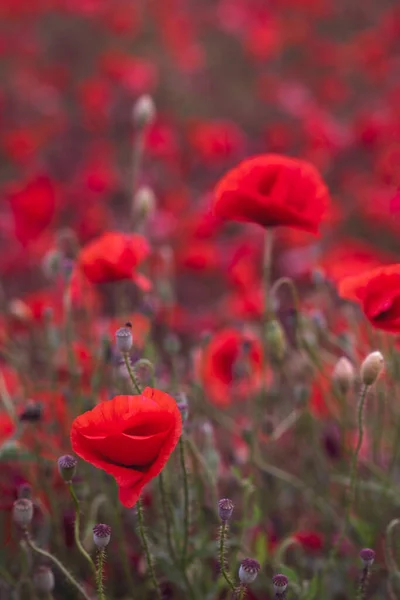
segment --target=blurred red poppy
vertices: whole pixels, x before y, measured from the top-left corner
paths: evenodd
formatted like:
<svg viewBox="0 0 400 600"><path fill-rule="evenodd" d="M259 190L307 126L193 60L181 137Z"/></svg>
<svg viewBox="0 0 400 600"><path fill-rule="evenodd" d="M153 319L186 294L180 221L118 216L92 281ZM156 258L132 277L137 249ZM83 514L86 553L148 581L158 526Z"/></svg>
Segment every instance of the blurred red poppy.
<svg viewBox="0 0 400 600"><path fill-rule="evenodd" d="M316 169L307 162L275 154L266 154L247 159L230 171L221 179L216 188L213 207L215 214L223 219L255 223L264 227L289 226L316 234L329 202L328 191Z"/></svg>
<svg viewBox="0 0 400 600"><path fill-rule="evenodd" d="M134 281L141 288L147 290L150 288L150 282L142 275L136 273L136 267L148 256L150 249L146 239L140 235L136 234L129 235L117 232L107 232L89 243L82 249L78 258L78 264L90 282L95 283L102 283L111 282L129 279Z"/></svg>
<svg viewBox="0 0 400 600"><path fill-rule="evenodd" d="M132 507L138 500L144 485L160 473L178 442L182 429L181 415L175 400L164 392L147 387L140 396L118 396L109 401L103 402L91 410L77 417L72 424L71 433L71 441L74 451L85 460L113 476L119 486L119 499L125 506Z"/></svg>
<svg viewBox="0 0 400 600"><path fill-rule="evenodd" d="M400 263L388 266L380 267L366 272L354 277L348 277L342 280L339 285L339 294L343 298L359 302L365 315L375 328L394 333L400 333Z"/></svg>

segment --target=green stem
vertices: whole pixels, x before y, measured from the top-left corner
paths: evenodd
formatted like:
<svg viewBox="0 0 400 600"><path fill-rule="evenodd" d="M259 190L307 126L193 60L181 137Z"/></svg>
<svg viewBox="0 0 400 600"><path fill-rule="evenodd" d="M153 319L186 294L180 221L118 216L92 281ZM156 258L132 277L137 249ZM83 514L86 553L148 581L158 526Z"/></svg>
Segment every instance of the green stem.
<svg viewBox="0 0 400 600"><path fill-rule="evenodd" d="M132 368L134 373L135 373L135 369L137 369L141 367L147 367L150 372L150 379L152 387L155 387L155 368L152 362L146 358L142 358L137 361L134 364Z"/></svg>
<svg viewBox="0 0 400 600"><path fill-rule="evenodd" d="M188 475L185 460L185 444L182 434L179 440L179 448L180 462L183 476L184 486L184 529L183 533L182 556L182 564L184 570L186 566L187 555L187 551L189 534L189 494Z"/></svg>
<svg viewBox="0 0 400 600"><path fill-rule="evenodd" d="M158 582L157 581L155 573L152 559L145 529L143 512L143 508L141 498L138 499L137 506L137 511L139 530L142 546L144 551L149 575L153 585L156 595L159 600L162 598Z"/></svg>
<svg viewBox="0 0 400 600"><path fill-rule="evenodd" d="M92 600L82 587L69 572L57 558L50 553L38 547L33 541L30 537L28 532L25 532L25 539L27 543L32 550L45 558L50 561L62 572L65 577L74 588L87 600Z"/></svg>
<svg viewBox="0 0 400 600"><path fill-rule="evenodd" d="M400 571L397 566L395 557L393 556L392 543L392 534L394 530L400 523L400 519L393 519L389 524L386 530L385 543L385 554L386 562L389 572L395 574L398 578L400 575Z"/></svg>
<svg viewBox="0 0 400 600"><path fill-rule="evenodd" d="M143 127L137 130L137 134L135 138L133 149L132 165L131 184L131 198L133 199L137 190L137 185L143 156L144 146L144 142L145 128ZM136 218L133 203L130 207L130 213L131 223L132 229L134 229Z"/></svg>
<svg viewBox="0 0 400 600"><path fill-rule="evenodd" d="M131 381L138 394L141 394L142 392L140 385L131 366L128 355L124 353L123 357L124 357L125 364L127 368Z"/></svg>
<svg viewBox="0 0 400 600"><path fill-rule="evenodd" d="M238 600L244 600L246 593L246 586L243 584L241 584L239 589L238 596Z"/></svg>
<svg viewBox="0 0 400 600"><path fill-rule="evenodd" d="M89 564L93 574L96 578L96 567L92 559L83 546L80 540L80 509L79 502L74 490L72 483L67 483L70 495L73 501L75 510L75 517L74 528L75 542L78 549L82 555Z"/></svg>
<svg viewBox="0 0 400 600"><path fill-rule="evenodd" d="M98 595L99 600L106 600L104 592L103 581L103 569L105 558L105 549L100 549L97 556L97 562L96 583Z"/></svg>
<svg viewBox="0 0 400 600"><path fill-rule="evenodd" d="M227 569L225 556L226 552L226 541L228 533L228 525L225 520L221 525L219 531L219 561L221 573L230 588L234 593L236 589L234 584Z"/></svg>
<svg viewBox="0 0 400 600"><path fill-rule="evenodd" d="M162 470L159 476L159 486L161 498L163 513L166 529L166 537L168 549L173 560L176 558L176 554L174 546L172 542L171 527L171 512L169 502L165 485L164 474Z"/></svg>

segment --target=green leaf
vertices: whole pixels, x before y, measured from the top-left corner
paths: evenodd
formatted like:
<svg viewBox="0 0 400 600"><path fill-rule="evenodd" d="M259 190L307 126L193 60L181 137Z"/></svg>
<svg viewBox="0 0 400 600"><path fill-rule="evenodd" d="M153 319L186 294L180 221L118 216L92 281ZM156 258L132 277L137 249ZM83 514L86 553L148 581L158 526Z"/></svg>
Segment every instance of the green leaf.
<svg viewBox="0 0 400 600"><path fill-rule="evenodd" d="M316 598L318 591L318 576L315 576L309 583L305 598L307 599L305 600L313 600Z"/></svg>
<svg viewBox="0 0 400 600"><path fill-rule="evenodd" d="M351 517L350 522L353 527L357 533L363 546L368 547L372 547L375 539L375 532L374 528L370 523L354 517Z"/></svg>
<svg viewBox="0 0 400 600"><path fill-rule="evenodd" d="M262 532L262 533L258 534L255 545L255 550L256 558L261 565L265 564L267 562L268 554L268 542L266 534Z"/></svg>
<svg viewBox="0 0 400 600"><path fill-rule="evenodd" d="M294 570L289 567L285 565L281 565L280 568L280 573L285 575L288 577L289 581L289 586L291 582L292 583L299 584L299 579L297 574Z"/></svg>

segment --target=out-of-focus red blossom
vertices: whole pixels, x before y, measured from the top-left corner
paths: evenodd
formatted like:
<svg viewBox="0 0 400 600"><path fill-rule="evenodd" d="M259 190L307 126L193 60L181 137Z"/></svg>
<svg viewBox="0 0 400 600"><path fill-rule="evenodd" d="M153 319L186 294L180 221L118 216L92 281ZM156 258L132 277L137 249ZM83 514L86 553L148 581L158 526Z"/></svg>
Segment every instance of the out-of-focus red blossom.
<svg viewBox="0 0 400 600"><path fill-rule="evenodd" d="M208 165L212 165L224 161L232 156L237 155L243 151L245 143L245 138L243 133L236 124L226 121L206 121L192 124L188 132L188 139L195 153Z"/></svg>
<svg viewBox="0 0 400 600"><path fill-rule="evenodd" d="M8 196L14 218L15 230L15 235L21 244L25 246L39 237L45 229L49 227L55 215L57 190L53 181L46 175L38 175L38 176L23 183L15 186L15 190L10 190Z"/></svg>
<svg viewBox="0 0 400 600"><path fill-rule="evenodd" d="M154 63L144 58L135 58L122 52L114 50L106 50L101 57L101 65L104 73L122 85L129 92L136 95L152 92L157 84L158 76L157 69Z"/></svg>
<svg viewBox="0 0 400 600"><path fill-rule="evenodd" d="M304 550L312 553L320 551L323 547L324 543L324 539L321 533L311 530L296 531L292 536L301 546Z"/></svg>
<svg viewBox="0 0 400 600"><path fill-rule="evenodd" d="M339 408L338 403L332 391L332 380L328 372L317 376L313 382L310 395L309 404L309 409L313 416L319 419L326 419L332 417L339 417Z"/></svg>
<svg viewBox="0 0 400 600"><path fill-rule="evenodd" d="M169 161L175 161L179 154L179 143L177 135L172 125L162 118L158 118L149 128L147 132L145 141L146 149L153 158L163 159Z"/></svg>
<svg viewBox="0 0 400 600"><path fill-rule="evenodd" d="M142 263L149 254L150 248L145 238L137 234L125 234L117 232L106 232L83 247L78 256L78 266L90 282L95 284L125 280L131 280L144 290L150 289L150 283L148 279L136 271L137 267Z"/></svg>
<svg viewBox="0 0 400 600"><path fill-rule="evenodd" d="M187 241L177 250L176 257L176 267L198 271L216 271L220 265L218 249L211 241Z"/></svg>
<svg viewBox="0 0 400 600"><path fill-rule="evenodd" d="M374 327L392 333L400 333L400 264L380 267L353 277L348 277L339 282L339 293L341 297L359 303L365 315Z"/></svg>
<svg viewBox="0 0 400 600"><path fill-rule="evenodd" d="M197 359L197 372L202 381L210 401L220 406L228 406L237 400L243 400L258 390L262 382L262 350L260 341L254 335L227 328L214 334L211 340ZM267 382L272 378L269 370L265 375Z"/></svg>
<svg viewBox="0 0 400 600"><path fill-rule="evenodd" d="M71 441L74 451L85 460L115 477L118 485L120 502L128 507L132 507L137 501L145 484L158 475L164 467L181 434L182 420L176 401L169 395L156 389L146 388L140 396L118 396L109 401L99 404L92 410L81 415L74 420L71 430Z"/></svg>
<svg viewBox="0 0 400 600"><path fill-rule="evenodd" d="M278 155L268 154L255 157L244 161L225 175L216 186L213 207L215 214L225 220L244 221L258 224L264 227L289 226L313 233L318 233L319 225L329 205L328 190L314 167L307 162Z"/></svg>

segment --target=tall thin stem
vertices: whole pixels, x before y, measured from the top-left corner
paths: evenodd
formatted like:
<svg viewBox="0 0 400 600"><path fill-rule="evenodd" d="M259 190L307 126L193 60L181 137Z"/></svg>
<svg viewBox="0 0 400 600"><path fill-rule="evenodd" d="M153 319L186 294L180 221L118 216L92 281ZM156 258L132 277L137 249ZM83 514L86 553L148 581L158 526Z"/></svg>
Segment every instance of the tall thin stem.
<svg viewBox="0 0 400 600"><path fill-rule="evenodd" d="M176 559L176 554L174 546L172 542L171 527L171 512L165 484L164 474L162 470L159 476L159 486L162 506L166 529L166 537L168 549L172 559Z"/></svg>
<svg viewBox="0 0 400 600"><path fill-rule="evenodd" d="M228 532L228 525L226 521L223 521L220 527L219 532L219 557L220 571L232 592L236 593L236 588L230 576L226 563L226 543Z"/></svg>
<svg viewBox="0 0 400 600"><path fill-rule="evenodd" d="M161 600L161 594L158 582L155 573L152 558L146 533L145 528L144 521L143 508L141 498L138 499L137 506L137 513L138 519L139 533L146 560L149 575L151 580L158 599Z"/></svg>
<svg viewBox="0 0 400 600"><path fill-rule="evenodd" d="M105 549L100 549L97 556L97 564L96 583L98 595L99 600L106 600L104 591L103 580L103 570L105 558Z"/></svg>
<svg viewBox="0 0 400 600"><path fill-rule="evenodd" d="M182 556L182 563L183 569L185 569L187 557L187 551L189 535L189 491L188 476L185 459L185 444L182 434L179 440L179 448L180 462L183 476L184 488L184 528L183 533Z"/></svg>
<svg viewBox="0 0 400 600"><path fill-rule="evenodd" d="M75 542L78 549L82 555L89 564L93 574L96 578L96 567L92 559L83 546L80 539L80 510L79 501L74 490L73 485L70 481L67 485L70 494L74 504L75 513L74 530Z"/></svg>
<svg viewBox="0 0 400 600"><path fill-rule="evenodd" d="M123 355L125 363L125 364L127 368L131 381L134 387L138 394L141 394L142 392L140 385L136 377L129 360L129 356L126 354Z"/></svg>

